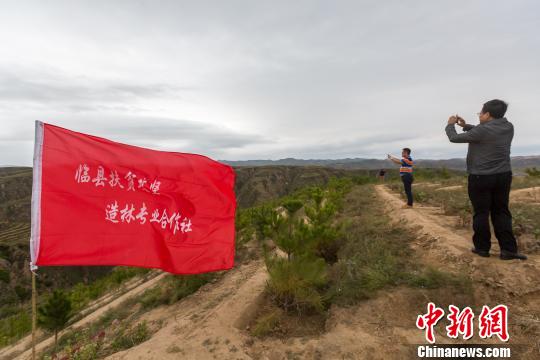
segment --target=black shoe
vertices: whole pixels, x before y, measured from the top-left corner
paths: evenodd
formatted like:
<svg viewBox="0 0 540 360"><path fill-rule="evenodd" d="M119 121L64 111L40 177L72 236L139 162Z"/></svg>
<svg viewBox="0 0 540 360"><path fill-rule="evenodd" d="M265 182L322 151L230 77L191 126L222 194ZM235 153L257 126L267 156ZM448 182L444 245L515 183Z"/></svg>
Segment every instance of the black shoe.
<svg viewBox="0 0 540 360"><path fill-rule="evenodd" d="M490 257L489 251L479 250L475 249L477 248L472 248L471 251L476 254L482 257Z"/></svg>
<svg viewBox="0 0 540 360"><path fill-rule="evenodd" d="M501 250L500 257L501 260L511 260L516 259L523 260L527 260L527 256L523 255L524 254L515 253L503 250Z"/></svg>

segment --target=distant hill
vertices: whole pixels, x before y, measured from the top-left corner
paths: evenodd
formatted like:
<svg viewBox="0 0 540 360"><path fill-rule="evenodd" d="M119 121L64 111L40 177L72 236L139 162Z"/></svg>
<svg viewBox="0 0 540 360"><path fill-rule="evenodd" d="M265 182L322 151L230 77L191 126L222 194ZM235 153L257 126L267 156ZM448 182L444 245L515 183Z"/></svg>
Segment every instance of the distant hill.
<svg viewBox="0 0 540 360"><path fill-rule="evenodd" d="M388 160L355 158L337 159L311 159L307 160L301 159L288 158L277 160L257 160L235 161L221 161L232 166L239 167L268 166L321 166L342 169L371 169L390 168L395 166ZM415 159L416 165L423 168L443 168L459 170L465 170L466 166L465 159L461 158L438 160L424 159ZM517 156L512 158L512 165L515 170L521 170L528 167L540 167L540 156Z"/></svg>
<svg viewBox="0 0 540 360"><path fill-rule="evenodd" d="M236 167L236 178L235 191L237 195L238 205L242 207L248 207L261 202L280 197L306 186L323 184L333 177L361 175L376 175L373 171L360 170L356 169L351 171L329 167L313 166L266 166L248 167ZM22 244L27 245L30 234L30 208L32 184L32 168L26 167L1 167L0 172L0 246L11 244ZM6 236L2 236L5 232Z"/></svg>
<svg viewBox="0 0 540 360"><path fill-rule="evenodd" d="M331 177L358 176L375 176L376 170L352 169L339 169L330 167L314 166L253 166L251 167L236 167L236 184L235 189L238 205L241 207L249 207L266 201L284 196L304 187L325 184Z"/></svg>
<svg viewBox="0 0 540 360"><path fill-rule="evenodd" d="M30 295L29 249L30 227L30 212L32 181L32 168L26 167L0 167L0 294L0 319L8 314L6 310L20 301L27 301ZM280 197L306 186L323 184L333 177L338 177L348 175L375 175L365 170L354 170L350 171L339 169L309 166L305 167L278 166L268 167L244 167L236 169L236 188L238 207L249 207L265 201ZM44 267L40 269L40 280L38 284L40 291L52 288L62 288L71 286L82 281L87 282L109 273L113 267Z"/></svg>

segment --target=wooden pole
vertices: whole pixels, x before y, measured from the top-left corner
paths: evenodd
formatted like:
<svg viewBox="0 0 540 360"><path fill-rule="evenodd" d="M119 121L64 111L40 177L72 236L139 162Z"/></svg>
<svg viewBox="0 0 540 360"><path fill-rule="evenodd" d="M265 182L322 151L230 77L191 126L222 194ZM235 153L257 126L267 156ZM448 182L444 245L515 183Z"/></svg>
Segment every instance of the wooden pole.
<svg viewBox="0 0 540 360"><path fill-rule="evenodd" d="M35 353L36 337L36 324L37 312L36 299L37 295L36 286L36 276L34 272L32 270L32 360L36 359Z"/></svg>

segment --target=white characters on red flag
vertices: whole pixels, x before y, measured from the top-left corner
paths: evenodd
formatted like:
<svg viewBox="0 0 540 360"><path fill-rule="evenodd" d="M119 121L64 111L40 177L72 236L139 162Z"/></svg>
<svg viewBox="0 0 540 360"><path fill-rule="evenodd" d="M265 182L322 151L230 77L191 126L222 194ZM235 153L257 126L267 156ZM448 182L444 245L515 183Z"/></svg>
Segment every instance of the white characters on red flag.
<svg viewBox="0 0 540 360"><path fill-rule="evenodd" d="M235 171L229 166L200 155L147 149L76 132L36 121L32 202L32 227L30 245L32 271L41 266L120 265L162 269L175 274L191 274L230 269L234 264L234 251L236 198L234 192Z"/></svg>
<svg viewBox="0 0 540 360"><path fill-rule="evenodd" d="M138 179L138 189L144 188L144 186L145 186L147 182L146 178L142 178Z"/></svg>
<svg viewBox="0 0 540 360"><path fill-rule="evenodd" d="M159 194L159 190L161 183L161 182L156 179L155 179L150 186L150 190L151 190L153 194Z"/></svg>
<svg viewBox="0 0 540 360"><path fill-rule="evenodd" d="M124 188L124 186L120 183L120 179L118 174L116 170L112 170L110 174L110 180L109 182L110 186L114 188L114 187L119 186L120 188Z"/></svg>
<svg viewBox="0 0 540 360"><path fill-rule="evenodd" d="M137 217L135 218L140 220L140 224L144 225L146 222L146 215L148 215L147 209L145 203L143 202L142 206L139 212L136 216Z"/></svg>
<svg viewBox="0 0 540 360"><path fill-rule="evenodd" d="M80 164L76 170L75 179L78 183L85 183L90 181L90 177L88 173L89 171L89 167L85 164Z"/></svg>
<svg viewBox="0 0 540 360"><path fill-rule="evenodd" d="M109 221L114 223L118 223L120 221L116 219L116 218L118 214L118 204L116 200L114 203L115 204L111 204L107 205L105 212L106 212L106 216L105 219Z"/></svg>
<svg viewBox="0 0 540 360"><path fill-rule="evenodd" d="M127 203L125 207L120 213L121 213L121 221L129 224L132 220L135 220L135 216L133 216L133 212L135 209L132 203L129 207Z"/></svg>
<svg viewBox="0 0 540 360"><path fill-rule="evenodd" d="M101 186L105 186L106 177L104 175L105 171L103 167L104 166L98 166L97 175L92 181L95 185L96 187Z"/></svg>
<svg viewBox="0 0 540 360"><path fill-rule="evenodd" d="M130 191L135 191L134 182L134 180L136 177L137 176L130 171L129 171L127 175L124 178L128 180L128 186L127 190Z"/></svg>

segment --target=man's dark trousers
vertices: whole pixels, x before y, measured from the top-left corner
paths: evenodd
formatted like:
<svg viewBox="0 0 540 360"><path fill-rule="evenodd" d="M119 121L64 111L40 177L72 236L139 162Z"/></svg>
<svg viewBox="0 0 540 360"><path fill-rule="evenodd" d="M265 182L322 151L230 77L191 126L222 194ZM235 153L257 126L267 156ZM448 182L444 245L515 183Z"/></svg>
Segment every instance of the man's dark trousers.
<svg viewBox="0 0 540 360"><path fill-rule="evenodd" d="M517 252L517 245L512 228L512 218L509 208L509 196L513 174L509 172L490 175L469 175L468 182L468 194L474 209L473 224L474 233L473 238L473 242L476 249L480 251L489 251L491 246L491 235L489 221L490 213L496 237L499 243L501 250L505 250L513 253Z"/></svg>
<svg viewBox="0 0 540 360"><path fill-rule="evenodd" d="M413 181L413 177L411 173L403 173L402 175L401 173L401 178L404 185L405 192L407 196L407 205L412 206L413 204L412 185Z"/></svg>

